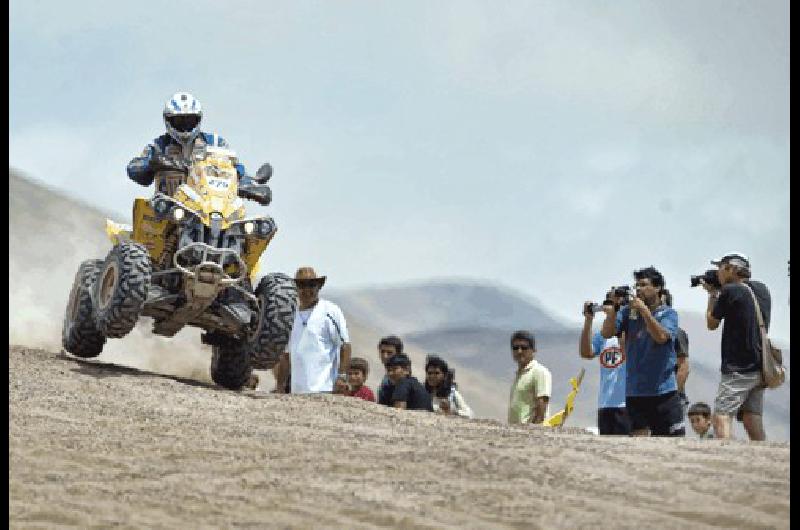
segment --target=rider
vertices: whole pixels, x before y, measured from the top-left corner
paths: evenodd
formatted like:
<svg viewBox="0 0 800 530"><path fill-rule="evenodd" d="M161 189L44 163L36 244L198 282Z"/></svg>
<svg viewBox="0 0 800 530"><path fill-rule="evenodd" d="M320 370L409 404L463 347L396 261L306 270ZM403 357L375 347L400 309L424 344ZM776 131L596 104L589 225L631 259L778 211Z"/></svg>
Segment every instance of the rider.
<svg viewBox="0 0 800 530"><path fill-rule="evenodd" d="M187 92L178 92L167 101L163 113L167 133L160 136L145 148L140 156L132 159L127 168L128 177L145 187L153 183L158 172L169 172L186 174L194 156L200 157L206 147L214 147L230 149L228 143L221 137L212 133L200 132L200 124L202 117L202 109L199 101ZM244 166L234 158L234 163L239 179L247 179ZM159 179L157 191L172 194L166 179Z"/></svg>

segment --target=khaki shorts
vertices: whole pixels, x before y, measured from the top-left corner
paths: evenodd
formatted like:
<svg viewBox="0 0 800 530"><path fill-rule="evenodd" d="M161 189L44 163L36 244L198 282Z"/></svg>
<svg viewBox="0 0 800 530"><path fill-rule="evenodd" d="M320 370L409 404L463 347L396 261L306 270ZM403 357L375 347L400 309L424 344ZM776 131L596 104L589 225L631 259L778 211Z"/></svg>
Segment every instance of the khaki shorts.
<svg viewBox="0 0 800 530"><path fill-rule="evenodd" d="M714 406L714 414L731 416L743 413L763 414L763 403L765 386L763 380L762 373L758 371L749 373L722 373Z"/></svg>

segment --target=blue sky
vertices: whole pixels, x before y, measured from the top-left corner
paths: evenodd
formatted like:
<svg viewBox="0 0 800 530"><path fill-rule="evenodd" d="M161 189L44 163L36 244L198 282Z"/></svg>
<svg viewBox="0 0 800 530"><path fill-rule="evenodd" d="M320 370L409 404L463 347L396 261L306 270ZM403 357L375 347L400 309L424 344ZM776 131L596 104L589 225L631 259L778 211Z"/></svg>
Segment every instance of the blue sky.
<svg viewBox="0 0 800 530"><path fill-rule="evenodd" d="M173 91L189 90L205 105L204 127L224 135L252 171L265 160L274 165L273 203L268 210L280 227L263 267L291 272L303 263L313 265L339 289L446 276L497 281L536 298L560 317L578 322L581 301L602 296L607 286L631 281L631 270L653 264L663 272L679 309L703 311L706 296L689 288L689 275L703 273L710 259L733 249L750 255L755 276L767 283L773 294L773 335L788 341L789 174L789 2L597 2L343 1L331 2L193 1L118 3L11 0L10 9L10 164L38 179L124 217L143 188L126 179L125 164L163 130L160 109Z"/></svg>

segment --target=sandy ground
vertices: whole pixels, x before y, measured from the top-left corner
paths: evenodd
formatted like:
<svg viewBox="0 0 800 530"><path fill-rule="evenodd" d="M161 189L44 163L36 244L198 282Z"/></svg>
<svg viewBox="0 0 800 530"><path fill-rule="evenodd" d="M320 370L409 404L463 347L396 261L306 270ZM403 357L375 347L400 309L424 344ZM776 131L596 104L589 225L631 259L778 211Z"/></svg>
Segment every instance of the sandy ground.
<svg viewBox="0 0 800 530"><path fill-rule="evenodd" d="M789 444L597 437L573 428L562 431L533 427L512 427L488 420L464 420L393 409L341 396L279 396L261 392L235 393L201 383L113 365L78 360L45 350L9 347L9 523L12 528L94 527L153 528L374 528L700 528L704 527L789 528Z"/></svg>

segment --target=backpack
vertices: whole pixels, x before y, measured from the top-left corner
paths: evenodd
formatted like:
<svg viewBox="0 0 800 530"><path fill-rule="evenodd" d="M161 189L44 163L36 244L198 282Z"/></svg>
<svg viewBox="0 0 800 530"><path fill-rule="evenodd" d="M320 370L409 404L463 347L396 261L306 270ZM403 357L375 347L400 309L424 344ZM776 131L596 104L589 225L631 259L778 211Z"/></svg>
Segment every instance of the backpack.
<svg viewBox="0 0 800 530"><path fill-rule="evenodd" d="M761 337L762 347L762 371L764 382L768 388L776 388L782 385L785 380L785 368L782 363L782 354L781 350L773 346L767 335L766 328L758 301L751 287L745 283L743 283L749 291L754 301L757 319Z"/></svg>

